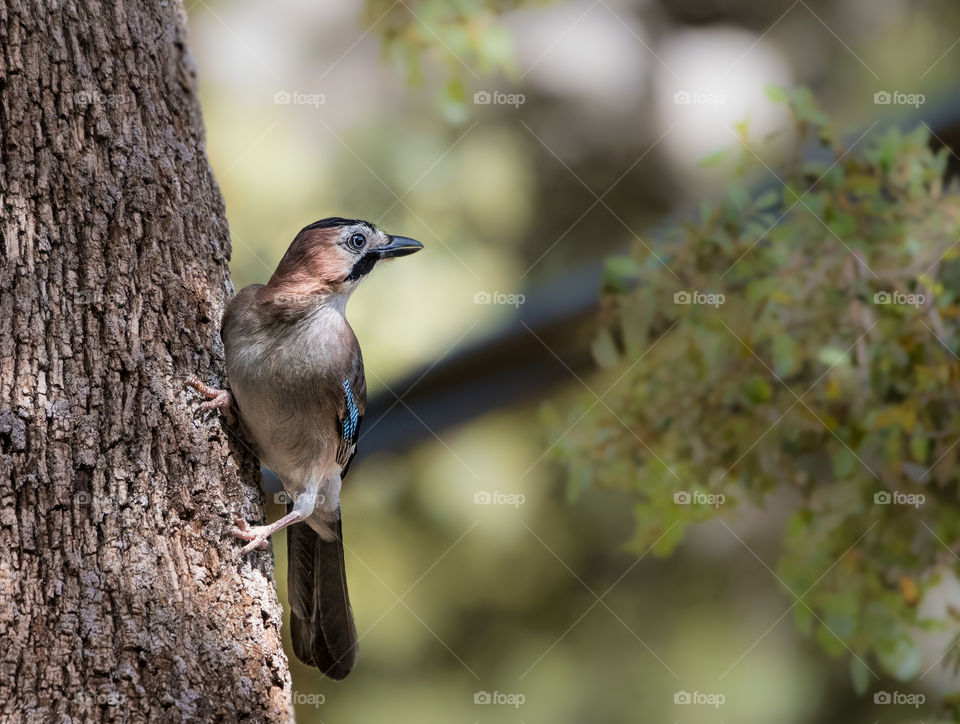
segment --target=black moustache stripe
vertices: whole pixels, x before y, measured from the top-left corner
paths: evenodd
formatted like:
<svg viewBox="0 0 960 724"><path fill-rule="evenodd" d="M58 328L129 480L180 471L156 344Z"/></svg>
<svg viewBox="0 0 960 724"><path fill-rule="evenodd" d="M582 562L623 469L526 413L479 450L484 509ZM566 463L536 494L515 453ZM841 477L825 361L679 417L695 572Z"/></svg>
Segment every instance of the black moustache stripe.
<svg viewBox="0 0 960 724"><path fill-rule="evenodd" d="M355 263L350 273L344 280L346 282L357 280L369 273L373 268L378 259L376 252L367 252Z"/></svg>

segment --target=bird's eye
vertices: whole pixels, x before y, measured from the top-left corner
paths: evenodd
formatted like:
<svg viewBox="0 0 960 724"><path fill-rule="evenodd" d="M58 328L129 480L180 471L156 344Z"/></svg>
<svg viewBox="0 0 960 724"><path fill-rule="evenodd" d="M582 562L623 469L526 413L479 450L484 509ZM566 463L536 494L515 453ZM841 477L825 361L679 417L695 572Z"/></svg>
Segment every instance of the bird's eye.
<svg viewBox="0 0 960 724"><path fill-rule="evenodd" d="M349 240L349 245L354 249L358 250L363 248L366 242L366 239L364 235L359 233L356 233L351 236Z"/></svg>

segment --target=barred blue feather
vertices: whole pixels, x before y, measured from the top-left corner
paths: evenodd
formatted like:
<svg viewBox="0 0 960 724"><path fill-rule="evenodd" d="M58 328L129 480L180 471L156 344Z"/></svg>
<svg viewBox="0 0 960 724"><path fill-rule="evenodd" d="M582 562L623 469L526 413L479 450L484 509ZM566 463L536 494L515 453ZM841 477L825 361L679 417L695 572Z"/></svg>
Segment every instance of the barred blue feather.
<svg viewBox="0 0 960 724"><path fill-rule="evenodd" d="M360 415L357 405L348 380L345 379L343 383L347 402L347 414L342 421L342 439L351 443L355 441Z"/></svg>

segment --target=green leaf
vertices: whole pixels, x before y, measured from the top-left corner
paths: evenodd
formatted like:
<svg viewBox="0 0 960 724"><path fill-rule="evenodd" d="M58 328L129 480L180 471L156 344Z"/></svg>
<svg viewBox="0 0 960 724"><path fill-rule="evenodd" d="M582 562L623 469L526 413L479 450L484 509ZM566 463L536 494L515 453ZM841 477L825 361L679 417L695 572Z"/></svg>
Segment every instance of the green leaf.
<svg viewBox="0 0 960 724"><path fill-rule="evenodd" d="M653 310L645 306L634 304L629 304L623 309L621 317L621 328L627 353L633 360L642 354L649 346L648 338Z"/></svg>
<svg viewBox="0 0 960 724"><path fill-rule="evenodd" d="M829 367L834 367L847 366L849 363L849 355L845 350L835 347L828 346L822 348L817 355L818 360L825 365Z"/></svg>
<svg viewBox="0 0 960 724"><path fill-rule="evenodd" d="M701 167L706 168L716 166L723 162L730 154L730 148L723 148L709 154L701 159L698 164Z"/></svg>
<svg viewBox="0 0 960 724"><path fill-rule="evenodd" d="M790 101L790 97L787 91L783 87L773 84L769 84L764 87L764 92L768 99L776 103L786 104Z"/></svg>
<svg viewBox="0 0 960 724"><path fill-rule="evenodd" d="M911 453L915 461L922 462L926 461L929 453L930 441L927 437L920 435L916 435L911 438L910 447Z"/></svg>
<svg viewBox="0 0 960 724"><path fill-rule="evenodd" d="M817 127L825 125L829 121L824 113L817 108L815 99L809 88L801 86L793 90L791 96L792 104L795 113L799 119Z"/></svg>
<svg viewBox="0 0 960 724"><path fill-rule="evenodd" d="M478 50L486 70L509 65L513 58L513 38L510 32L501 25L495 24L490 26L481 34Z"/></svg>
<svg viewBox="0 0 960 724"><path fill-rule="evenodd" d="M848 588L838 593L826 595L822 599L823 616L825 624L835 636L844 641L848 641L857 629L857 620L859 605L856 590Z"/></svg>
<svg viewBox="0 0 960 724"><path fill-rule="evenodd" d="M568 503L573 503L578 500L582 492L590 488L593 482L593 471L595 467L591 461L578 461L571 465L570 474L566 489L566 495Z"/></svg>
<svg viewBox="0 0 960 724"><path fill-rule="evenodd" d="M832 657L836 657L841 655L847 650L842 641L825 625L820 625L816 631L816 637L818 642L828 655Z"/></svg>
<svg viewBox="0 0 960 724"><path fill-rule="evenodd" d="M849 663L851 679L853 684L854 690L857 695L863 696L866 692L870 682L871 673L864 662L860 658L852 656Z"/></svg>
<svg viewBox="0 0 960 724"><path fill-rule="evenodd" d="M843 446L835 452L832 457L832 465L835 476L837 480L843 480L849 478L856 468L857 462L856 457Z"/></svg>
<svg viewBox="0 0 960 724"><path fill-rule="evenodd" d="M800 633L805 636L809 636L812 632L815 620L813 614L806 606L799 605L794 608L794 621L797 628Z"/></svg>
<svg viewBox="0 0 960 724"><path fill-rule="evenodd" d="M462 123L467 117L466 101L467 95L461 79L453 76L443 87L439 94L437 101L440 108L446 119L452 123Z"/></svg>
<svg viewBox="0 0 960 724"><path fill-rule="evenodd" d="M906 681L916 676L920 669L922 661L921 653L912 638L903 632L894 638L880 641L875 650L878 660L885 671L899 681Z"/></svg>
<svg viewBox="0 0 960 724"><path fill-rule="evenodd" d="M771 385L767 379L758 376L754 376L745 381L743 385L743 390L749 400L756 404L761 404L769 401L773 395L773 390Z"/></svg>
<svg viewBox="0 0 960 724"><path fill-rule="evenodd" d="M746 188L737 184L729 186L729 198L731 203L738 213L742 211L750 201L750 195Z"/></svg>
<svg viewBox="0 0 960 724"><path fill-rule="evenodd" d="M839 237L845 241L857 231L857 222L855 217L849 214L841 213L835 213L832 219L828 222L831 230Z"/></svg>
<svg viewBox="0 0 960 724"><path fill-rule="evenodd" d="M775 190L768 190L760 195L754 202L754 208L761 210L775 206L780 201L780 193Z"/></svg>
<svg viewBox="0 0 960 724"><path fill-rule="evenodd" d="M794 373L797 367L797 348L796 343L791 335L786 333L777 335L774 339L773 346L774 369L778 377L783 378L788 377Z"/></svg>
<svg viewBox="0 0 960 724"><path fill-rule="evenodd" d="M612 335L608 329L603 329L598 334L591 347L594 358L600 367L608 368L616 366L619 360L619 355Z"/></svg>
<svg viewBox="0 0 960 724"><path fill-rule="evenodd" d="M603 282L603 291L610 293L622 293L628 290L631 284L637 277L639 269L635 260L628 256L617 256L607 258L605 262Z"/></svg>

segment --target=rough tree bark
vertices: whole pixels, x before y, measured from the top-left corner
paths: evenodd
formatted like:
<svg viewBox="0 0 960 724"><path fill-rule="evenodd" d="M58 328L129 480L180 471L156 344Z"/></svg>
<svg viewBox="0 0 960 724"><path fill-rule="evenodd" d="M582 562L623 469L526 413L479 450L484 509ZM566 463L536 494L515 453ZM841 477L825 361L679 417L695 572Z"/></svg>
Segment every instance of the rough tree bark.
<svg viewBox="0 0 960 724"><path fill-rule="evenodd" d="M222 199L208 164L182 3L81 0L0 0L0 339L0 721L182 720L259 721L290 719L290 678L279 635L281 615L269 552L237 559L238 544L227 534L235 515L263 519L255 460L213 419L193 419L190 408L199 400L183 388L182 376L195 371L208 382L223 383L218 324L231 288L227 267L230 249Z"/></svg>

